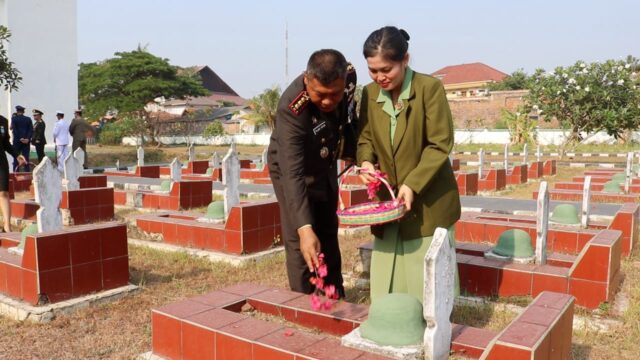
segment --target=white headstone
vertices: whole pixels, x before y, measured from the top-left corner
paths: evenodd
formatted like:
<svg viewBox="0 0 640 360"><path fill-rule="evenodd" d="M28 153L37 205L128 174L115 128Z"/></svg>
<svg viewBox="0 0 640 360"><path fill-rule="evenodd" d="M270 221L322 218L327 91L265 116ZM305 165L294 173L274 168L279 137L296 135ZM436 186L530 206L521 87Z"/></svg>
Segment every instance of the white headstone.
<svg viewBox="0 0 640 360"><path fill-rule="evenodd" d="M265 148L261 155L261 162L263 165L264 167L267 163L267 156L268 152Z"/></svg>
<svg viewBox="0 0 640 360"><path fill-rule="evenodd" d="M639 159L638 161L637 174L636 176L640 177L640 152L636 153L638 154L638 159Z"/></svg>
<svg viewBox="0 0 640 360"><path fill-rule="evenodd" d="M583 191L582 205L581 218L581 228L587 228L588 226L590 211L590 200L591 176L586 176L584 180Z"/></svg>
<svg viewBox="0 0 640 360"><path fill-rule="evenodd" d="M541 149L540 145L538 145L536 151L536 161L539 162L541 161Z"/></svg>
<svg viewBox="0 0 640 360"><path fill-rule="evenodd" d="M426 322L426 327L424 337L424 351L425 359L431 359L435 360L448 359L451 341L451 326L450 317L453 309L455 293L455 284L456 254L450 243L448 231L443 228L437 228L424 259L424 284L423 315Z"/></svg>
<svg viewBox="0 0 640 360"><path fill-rule="evenodd" d="M503 167L504 165L505 172L508 172L508 168L509 164L508 160L509 156L509 145L507 142L504 147L504 162Z"/></svg>
<svg viewBox="0 0 640 360"><path fill-rule="evenodd" d="M61 188L61 180L59 171L51 163L48 157L45 157L41 163L33 170L33 180L35 196L35 200L40 206L36 213L37 224L39 233L49 231L54 231L62 229L62 217L60 209L60 203L62 195Z"/></svg>
<svg viewBox="0 0 640 360"><path fill-rule="evenodd" d="M181 181L182 167L182 165L177 158L174 158L170 164L170 179L172 183Z"/></svg>
<svg viewBox="0 0 640 360"><path fill-rule="evenodd" d="M528 165L528 145L529 144L525 143L523 149L523 163L524 165Z"/></svg>
<svg viewBox="0 0 640 360"><path fill-rule="evenodd" d="M68 153L64 161L63 168L64 180L61 184L65 191L78 190L79 188L79 183L78 179L82 172L82 164L78 160L72 153ZM78 149L82 151L79 147Z"/></svg>
<svg viewBox="0 0 640 360"><path fill-rule="evenodd" d="M119 170L120 166L120 164L119 160L120 159L116 160L116 165L115 163L116 167L116 170Z"/></svg>
<svg viewBox="0 0 640 360"><path fill-rule="evenodd" d="M195 148L192 143L192 145L189 146L188 151L188 161L191 162L195 161L196 159L195 152Z"/></svg>
<svg viewBox="0 0 640 360"><path fill-rule="evenodd" d="M219 154L216 152L214 152L211 159L211 167L215 168L219 168L221 166L220 162L221 162Z"/></svg>
<svg viewBox="0 0 640 360"><path fill-rule="evenodd" d="M633 158L634 154L633 152L629 152L627 156L627 162L625 174L625 179L624 190L625 194L628 194L630 190L630 187L632 175L632 170Z"/></svg>
<svg viewBox="0 0 640 360"><path fill-rule="evenodd" d="M235 143L232 143L231 146L222 161L222 182L224 186L224 202L225 220L227 219L231 209L240 202L239 190L240 176L240 164L235 147Z"/></svg>
<svg viewBox="0 0 640 360"><path fill-rule="evenodd" d="M484 152L483 148L481 148L478 155L479 157L479 158L478 179L482 179L483 175L483 170L484 156Z"/></svg>
<svg viewBox="0 0 640 360"><path fill-rule="evenodd" d="M540 184L537 200L537 210L536 233L536 246L535 255L537 264L542 265L546 264L546 250L549 214L549 202L548 185L546 181L542 181Z"/></svg>
<svg viewBox="0 0 640 360"><path fill-rule="evenodd" d="M137 166L143 166L145 165L144 160L144 151L143 147L138 147L137 150Z"/></svg>
<svg viewBox="0 0 640 360"><path fill-rule="evenodd" d="M80 174L82 174L83 170L83 165L85 161L85 156L86 156L84 151L82 148L78 147L74 152L73 155L76 160L80 170Z"/></svg>

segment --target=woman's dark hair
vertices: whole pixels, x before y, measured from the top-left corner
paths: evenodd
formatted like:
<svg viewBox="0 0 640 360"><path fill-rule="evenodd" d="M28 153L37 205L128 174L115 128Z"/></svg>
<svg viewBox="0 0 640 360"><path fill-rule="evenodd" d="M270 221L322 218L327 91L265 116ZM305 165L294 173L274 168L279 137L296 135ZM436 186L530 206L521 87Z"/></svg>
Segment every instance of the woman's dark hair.
<svg viewBox="0 0 640 360"><path fill-rule="evenodd" d="M408 41L410 38L409 34L404 29L399 29L393 26L386 26L371 33L364 43L363 50L363 54L365 58L373 57L379 54L385 59L393 61L401 61L407 52L408 48Z"/></svg>

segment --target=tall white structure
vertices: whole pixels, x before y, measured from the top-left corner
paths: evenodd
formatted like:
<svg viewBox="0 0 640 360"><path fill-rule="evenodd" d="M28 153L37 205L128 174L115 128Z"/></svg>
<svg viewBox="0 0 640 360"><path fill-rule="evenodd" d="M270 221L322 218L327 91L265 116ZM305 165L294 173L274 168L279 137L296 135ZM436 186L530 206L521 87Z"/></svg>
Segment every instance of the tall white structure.
<svg viewBox="0 0 640 360"><path fill-rule="evenodd" d="M0 25L6 26L11 33L10 41L7 45L9 59L21 73L23 79L17 91L10 93L0 87L0 114L10 119L16 105L21 105L27 108L25 115L31 116L31 112L35 107L45 113L47 143L52 143L52 132L56 120L55 113L58 110L64 111L67 118L73 118L73 111L78 105L78 76L77 33L77 0L0 0Z"/></svg>

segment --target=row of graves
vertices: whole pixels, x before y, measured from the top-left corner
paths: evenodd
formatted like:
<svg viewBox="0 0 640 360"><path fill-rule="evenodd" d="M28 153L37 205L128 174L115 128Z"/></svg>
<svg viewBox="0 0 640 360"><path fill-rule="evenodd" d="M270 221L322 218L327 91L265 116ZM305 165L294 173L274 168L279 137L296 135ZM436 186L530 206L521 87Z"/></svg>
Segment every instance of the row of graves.
<svg viewBox="0 0 640 360"><path fill-rule="evenodd" d="M538 207L535 215L465 212L452 233L438 228L424 261L425 288L422 305L413 303L402 296L393 296L386 302L369 306L341 301L329 309L319 310L313 306L313 296L256 284L239 284L160 307L152 310L152 350L139 358L146 359L210 358L239 359L293 359L300 358L323 359L446 359L452 354L471 358L494 359L570 359L574 305L594 309L615 297L621 277L620 261L632 251L638 234L639 208L635 203L624 204L613 216L594 216L589 214L591 197L586 194L580 212L572 205L549 209L550 190L544 180L536 195ZM510 324L498 331L452 323L449 316L456 303L454 292L454 268L458 273L461 291L467 296L492 297L526 296L533 299ZM367 193L355 175L344 177L341 188L341 197L346 207L367 201ZM371 244L363 244L360 249L364 278L370 265ZM543 177L545 165L550 175L555 173L555 163L536 161L533 166L537 177ZM532 171L525 161L509 173L513 177ZM392 311L398 308L415 308L414 316L406 317L406 311ZM449 236L455 237L456 248L450 247Z"/></svg>
<svg viewBox="0 0 640 360"><path fill-rule="evenodd" d="M543 180L537 193L537 213L530 215L482 212L464 212L453 233L439 228L424 260L425 287L422 303L397 294L371 306L340 301L322 310L313 305L314 296L256 284L239 284L151 309L152 349L140 359L446 359L451 353L470 358L495 359L565 359L570 357L575 305L591 310L614 299L622 276L620 262L632 252L638 236L639 206L635 201L623 204L609 217L589 215L599 177L612 177L617 174L586 173L582 183L580 212L572 205L548 209L553 192ZM280 251L280 209L275 199L241 200L240 189L245 182L269 184L265 155L256 163L239 160L234 144L222 159L196 160L192 148L186 168L175 159L169 167L145 165L143 149L138 150L138 165L133 169L111 170L102 175L83 175L81 149L66 159L63 178L47 159L33 172L33 200L13 200L17 204L26 204L24 214L16 214L15 222L37 222L26 227L32 232L3 234L0 240L0 310L16 319L47 320L79 303L105 301L136 290L128 281L127 242L238 264L257 261ZM497 331L450 322L450 315L456 303L454 288L456 270L462 294L478 297L526 296L533 299L510 324ZM524 163L510 168L507 158L504 169L479 170L480 181L496 174L529 174L534 166L539 178L547 165L540 161L528 164L525 156ZM353 176L344 178L340 194L346 207L367 201L367 192ZM144 212L131 220L141 239L127 239L127 224L112 221L114 207L130 207ZM361 245L363 276L366 280L370 262L371 244ZM222 181L223 201L212 201L214 189ZM107 187L107 176L127 179L123 183ZM105 188L109 199L83 194ZM456 239L456 248L451 247L449 237Z"/></svg>
<svg viewBox="0 0 640 360"><path fill-rule="evenodd" d="M528 157L528 144L524 145L523 152L519 154L509 153L509 145L505 144L503 154L504 158L502 162L498 164L488 163L485 158L485 150L479 149L477 162L468 162L467 165L473 165L477 166L477 172L469 171L461 171L460 164L460 159L451 158L451 163L454 170L459 190L461 195L475 195L479 192L492 192L504 190L507 186L525 184L531 179L540 179L544 176L552 176L557 174L557 161L554 159L549 159L543 160L540 146L537 147L535 161L530 161ZM512 162L509 156L517 156L522 156L522 162Z"/></svg>

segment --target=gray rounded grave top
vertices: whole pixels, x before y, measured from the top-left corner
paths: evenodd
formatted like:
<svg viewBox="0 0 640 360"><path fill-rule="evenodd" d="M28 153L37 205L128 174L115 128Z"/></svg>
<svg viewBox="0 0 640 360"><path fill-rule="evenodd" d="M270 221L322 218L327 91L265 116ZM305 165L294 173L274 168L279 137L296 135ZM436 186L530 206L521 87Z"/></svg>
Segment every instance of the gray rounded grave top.
<svg viewBox="0 0 640 360"><path fill-rule="evenodd" d="M204 218L218 220L223 219L225 218L224 207L224 202L220 201L216 201L210 203L207 208L207 212Z"/></svg>
<svg viewBox="0 0 640 360"><path fill-rule="evenodd" d="M530 235L525 231L518 229L512 229L506 231L501 234L496 245L493 249L493 252L497 255L514 258L528 258L534 256L534 249L532 248Z"/></svg>
<svg viewBox="0 0 640 360"><path fill-rule="evenodd" d="M422 305L416 298L408 294L400 293L391 293L379 298L370 306L368 318L360 327L360 332L362 337L373 341L381 345L401 346L422 344L426 325L423 316Z"/></svg>
<svg viewBox="0 0 640 360"><path fill-rule="evenodd" d="M577 209L574 205L570 204L558 204L554 209L549 219L550 221L561 224L579 224L580 220Z"/></svg>

